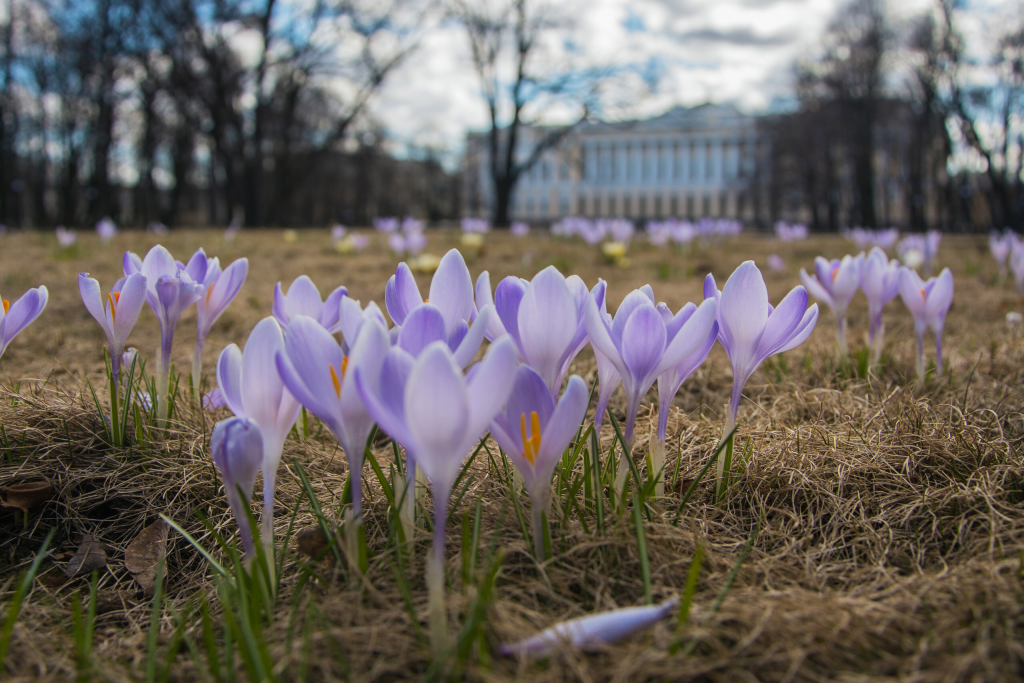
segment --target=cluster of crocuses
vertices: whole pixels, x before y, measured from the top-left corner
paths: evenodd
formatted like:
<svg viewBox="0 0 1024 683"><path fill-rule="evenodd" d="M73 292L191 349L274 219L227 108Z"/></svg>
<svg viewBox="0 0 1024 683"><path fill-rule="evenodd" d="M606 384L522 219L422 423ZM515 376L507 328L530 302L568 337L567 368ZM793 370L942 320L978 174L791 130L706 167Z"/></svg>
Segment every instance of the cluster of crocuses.
<svg viewBox="0 0 1024 683"><path fill-rule="evenodd" d="M784 221L777 221L774 226L774 232L777 238L784 242L804 240L809 237L809 230L807 226L803 224L790 224Z"/></svg>
<svg viewBox="0 0 1024 683"><path fill-rule="evenodd" d="M1009 268L1012 272L1017 294L1024 293L1024 241L1016 233L1009 229L1005 229L1002 233L994 232L990 234L989 242L990 250L998 265L1000 280L1007 276L1007 263L1009 263Z"/></svg>
<svg viewBox="0 0 1024 683"><path fill-rule="evenodd" d="M837 336L840 353L845 357L848 352L846 337L847 321L847 309L858 289L863 291L869 303L869 321L868 340L873 364L880 359L883 343L884 326L882 315L885 305L899 294L914 318L917 343L917 372L920 377L925 371L923 343L928 328L934 332L936 344L936 374L942 374L942 334L946 315L952 303L954 290L952 272L946 267L938 276L923 280L916 271L894 259L890 260L881 248L875 246L870 252L831 260L819 256L815 262L815 272L811 275L801 268L801 279L812 295L830 307L837 321Z"/></svg>
<svg viewBox="0 0 1024 683"><path fill-rule="evenodd" d="M876 229L865 228L857 227L840 229L840 233L847 239L853 241L857 249L864 250L874 246L880 247L883 249L889 249L896 245L900 234L898 228Z"/></svg>
<svg viewBox="0 0 1024 683"><path fill-rule="evenodd" d="M158 424L162 425L167 418L170 359L177 325L186 310L195 304L197 312L197 334L193 361L192 376L194 396L198 399L201 381L202 359L205 342L212 326L238 293L247 275L248 263L243 257L222 270L218 258L208 258L202 248L195 252L187 264L176 261L167 249L157 244L143 258L126 251L123 260L124 277L115 282L107 296L103 298L99 282L85 273L79 274L79 288L84 305L101 326L107 338L114 392L112 409L116 411L117 392L120 385L120 372L129 336L140 314L143 304L148 304L158 320L162 340L157 353L156 396L150 397L157 405Z"/></svg>
<svg viewBox="0 0 1024 683"><path fill-rule="evenodd" d="M405 450L404 481L397 485L399 517L406 539L412 530L417 471L430 482L434 501L434 544L427 563L432 633L437 645L445 639L443 559L448 500L465 458L487 432L515 464L531 499L536 553L543 557L543 527L554 467L577 434L589 406L589 390L581 377L569 374L574 358L589 342L597 358L600 389L595 424L598 430L611 393L621 384L626 394L625 455L631 457L640 402L657 381L660 418L647 475L657 481L663 472L666 419L670 403L684 381L701 365L717 339L729 355L735 380L727 423L734 424L744 383L766 358L801 344L813 330L818 314L801 285L772 308L762 275L752 261L741 264L720 292L709 274L703 302L674 310L657 301L649 285L629 293L612 316L608 314L604 280L590 288L577 276L566 277L550 266L528 280L508 276L493 290L486 270L474 284L462 254L453 249L442 258L424 299L407 264L401 263L385 288L386 309L395 326L389 329L382 311L372 302L365 307L338 288L323 302L313 283L303 275L284 294L277 288L273 317L257 324L242 351L232 344L220 356L216 374L221 395L236 417L218 426L213 444L233 509L242 504L234 495L249 495L257 468L264 475L263 543L272 543L274 481L285 438L303 405L335 435L349 462L352 504L346 513L345 538L350 557L356 552L362 515L362 468L367 440L375 423ZM485 338L491 345L475 364Z"/></svg>
<svg viewBox="0 0 1024 683"><path fill-rule="evenodd" d="M926 277L931 277L933 264L937 255L942 235L938 230L931 230L923 234L915 233L905 236L897 245L897 252L904 264L915 269L922 266Z"/></svg>

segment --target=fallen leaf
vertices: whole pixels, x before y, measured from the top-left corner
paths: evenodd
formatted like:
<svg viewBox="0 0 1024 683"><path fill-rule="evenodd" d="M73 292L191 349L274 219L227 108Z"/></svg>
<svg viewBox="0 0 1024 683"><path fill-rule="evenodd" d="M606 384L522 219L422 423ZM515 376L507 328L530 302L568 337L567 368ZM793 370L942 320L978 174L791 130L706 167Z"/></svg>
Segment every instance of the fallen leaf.
<svg viewBox="0 0 1024 683"><path fill-rule="evenodd" d="M105 546L91 535L85 535L75 554L64 567L64 573L70 579L106 567L106 557Z"/></svg>
<svg viewBox="0 0 1024 683"><path fill-rule="evenodd" d="M125 567L144 591L151 591L155 584L157 566L166 554L166 543L168 535L169 526L162 518L158 518L155 522L144 528L128 546L125 551Z"/></svg>
<svg viewBox="0 0 1024 683"><path fill-rule="evenodd" d="M58 588L64 585L68 580L67 576L53 575L47 575L39 578L39 582L49 588L54 589Z"/></svg>
<svg viewBox="0 0 1024 683"><path fill-rule="evenodd" d="M298 552L313 558L319 558L323 552L327 547L327 539L322 529L318 527L304 529L296 535Z"/></svg>
<svg viewBox="0 0 1024 683"><path fill-rule="evenodd" d="M17 508L25 511L50 499L53 494L53 487L48 481L42 480L11 485L3 489L3 506Z"/></svg>
<svg viewBox="0 0 1024 683"><path fill-rule="evenodd" d="M686 492L695 481L695 479L680 479L677 486L677 491L682 494Z"/></svg>

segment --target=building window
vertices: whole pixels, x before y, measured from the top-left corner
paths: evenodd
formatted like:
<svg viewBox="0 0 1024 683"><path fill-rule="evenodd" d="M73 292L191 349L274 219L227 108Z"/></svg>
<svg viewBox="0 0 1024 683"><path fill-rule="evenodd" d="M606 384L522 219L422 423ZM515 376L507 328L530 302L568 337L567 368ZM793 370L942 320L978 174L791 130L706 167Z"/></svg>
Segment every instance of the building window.
<svg viewBox="0 0 1024 683"><path fill-rule="evenodd" d="M690 159L689 178L695 180L700 177L700 170L699 161L697 153L698 147L694 145L690 147L689 153Z"/></svg>
<svg viewBox="0 0 1024 683"><path fill-rule="evenodd" d="M705 153L705 170L706 174L705 177L708 181L714 178L714 171L715 157L713 153L713 148L710 142L707 145Z"/></svg>
<svg viewBox="0 0 1024 683"><path fill-rule="evenodd" d="M547 216L549 213L549 201L547 195L541 197L540 204L540 216Z"/></svg>

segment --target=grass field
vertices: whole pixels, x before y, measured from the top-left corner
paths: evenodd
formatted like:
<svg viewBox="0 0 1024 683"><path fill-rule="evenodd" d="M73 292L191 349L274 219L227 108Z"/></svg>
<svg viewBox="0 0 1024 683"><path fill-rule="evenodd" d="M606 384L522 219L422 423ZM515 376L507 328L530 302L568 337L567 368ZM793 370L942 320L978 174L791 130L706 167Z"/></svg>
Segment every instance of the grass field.
<svg viewBox="0 0 1024 683"><path fill-rule="evenodd" d="M51 296L44 314L11 344L0 364L0 487L46 478L54 487L52 499L29 510L0 509L0 615L7 619L19 582L50 530L55 534L15 622L5 620L6 680L253 680L244 651L262 652L274 680L371 680L420 679L633 681L637 680L892 681L1016 680L1024 676L1024 429L1021 325L1006 322L1007 312L1024 310L1024 300L999 278L983 237L945 236L937 263L953 269L957 290L944 335L945 373L915 380L913 321L898 297L886 308L886 350L877 368L837 362L834 318L825 308L808 343L766 363L746 385L736 448L751 455L749 465L722 503L714 503L711 477L699 482L677 521L679 501L720 440L731 383L728 361L720 346L677 395L669 421L666 499L615 506L607 490L584 481L584 460L605 462L618 444L607 420L595 455L588 440L556 475L551 516L552 560L538 564L528 532L528 498L515 483L492 441L471 460L453 498L447 547L450 623L457 650L436 660L425 640L426 596L423 566L430 535L426 527L404 548L397 543L385 485L369 466L364 473L368 570L360 577L328 555L317 562L298 552L297 532L321 526L300 474L328 523L339 521L347 465L333 438L313 420L288 440L278 481L277 540L292 534L283 556L279 595L239 631L220 627L225 613L209 563L173 529L168 536L164 590L142 591L125 567L125 548L164 513L225 561L200 513L227 536L235 531L207 446L212 425L229 413L199 411L182 385L171 430L145 431L125 449L109 446L86 380L104 397L103 334L80 302L76 278L83 270L100 280L104 293L120 274L123 251L143 253L158 240L183 262L199 246L225 263L248 256L250 277L206 343L205 383L212 388L215 358L226 343L243 343L254 323L270 314L274 285L308 273L324 293L343 283L352 297L384 306L383 287L398 262L378 235L361 255L337 255L326 230L308 230L288 244L279 232L243 232L228 244L220 232L122 233L106 246L86 234L72 251L60 252L51 234L19 234L0 237L0 294L11 301L32 285L46 284ZM582 242L491 233L481 254L466 257L473 277L489 269L493 286L509 274L531 277L546 264L609 285L609 311L631 290L649 282L671 309L702 298L703 277L713 271L720 284L746 258L762 265L773 304L794 286L817 254L839 258L853 247L836 236L783 244L767 237L743 236L683 253L636 242L625 267L610 265ZM497 644L528 636L561 620L680 595L698 545L705 554L689 621L680 628L673 619L596 654L566 650L541 661L497 656ZM65 570L86 534L106 546L90 600L90 576L65 579ZM174 360L186 385L196 319L190 311L178 327ZM144 357L154 359L160 336L147 307L130 339ZM859 294L849 312L853 354L866 345L867 303ZM656 424L655 392L641 409L634 453L645 453ZM381 434L372 448L386 485L393 475L393 445ZM430 232L428 251L439 255L460 244L457 232ZM591 384L597 379L593 355L585 349L572 369ZM787 272L771 273L763 265L771 252L786 259ZM622 418L622 392L612 399L612 413ZM226 644L237 631L257 640Z"/></svg>

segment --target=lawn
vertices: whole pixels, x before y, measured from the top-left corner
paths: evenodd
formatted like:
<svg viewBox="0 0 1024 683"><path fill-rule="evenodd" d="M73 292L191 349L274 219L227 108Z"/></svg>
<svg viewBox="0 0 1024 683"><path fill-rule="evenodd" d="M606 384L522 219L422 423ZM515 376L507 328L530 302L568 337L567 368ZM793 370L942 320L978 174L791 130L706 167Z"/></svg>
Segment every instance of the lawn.
<svg viewBox="0 0 1024 683"><path fill-rule="evenodd" d="M745 386L734 450L749 460L722 500L714 499L714 469L698 480L721 438L733 376L720 345L675 397L669 420L664 498L647 497L635 483L621 496L604 467L623 448L609 419L595 442L583 434L556 471L550 512L551 560L538 561L530 535L529 500L493 439L469 458L452 497L445 554L452 650L436 657L427 642L425 565L432 498L424 492L415 538L400 544L391 508L397 448L380 432L372 443L373 463L364 469L366 572L353 571L341 548L321 545L340 521L348 470L335 438L313 417L299 423L286 444L276 490L277 593L240 606L208 560L174 528L166 539L165 582L147 590L125 565L129 544L165 514L234 573L214 530L234 549L236 529L208 449L213 425L231 413L199 409L187 391L196 313L186 313L176 333L174 364L182 373L170 427L158 431L141 408L125 447L110 446L89 385L105 406L104 336L79 299L77 274L89 271L105 292L121 273L121 256L161 243L183 262L200 246L225 264L247 256L250 274L239 296L215 325L206 345L204 389L214 387L216 355L229 343L243 344L254 324L271 313L274 285L307 273L325 294L342 284L354 298L384 306L384 285L398 263L378 234L361 254L336 254L327 230L303 230L290 242L278 231L243 231L229 243L220 231L175 231L162 237L124 231L107 244L85 234L71 250L60 250L49 232L0 236L0 294L12 301L29 287L46 284L50 299L43 316L12 342L0 363L0 488L43 480L53 485L50 498L27 509L0 508L0 648L6 647L6 680L254 680L261 660L268 679L317 681L422 679L631 681L640 680L1010 680L1024 676L1024 506L1022 324L1007 322L1007 313L1024 309L1011 283L1000 281L984 237L944 236L937 265L953 270L957 292L944 329L945 371L916 380L913 320L899 297L886 306L886 350L875 368L863 363L868 306L860 293L850 309L851 361L837 358L834 317L825 307L808 342L765 363ZM747 234L681 251L634 241L626 263L611 264L580 240L490 233L480 254L464 251L472 277L488 269L493 287L508 274L529 278L546 265L608 286L609 312L630 291L647 283L672 310L703 299L703 276L714 272L720 286L746 258L762 267L772 303L778 303L818 255L840 257L854 248L836 235L786 243ZM686 623L673 616L615 645L586 653L566 647L541 660L499 655L499 648L568 618L682 595L698 547L704 555ZM658 419L656 389L642 403L633 452L642 484L648 478L644 459ZM146 307L129 341L146 360L155 360L160 330ZM22 578L50 531L53 536L17 615L10 607ZM427 250L439 256L461 244L459 232L430 231ZM588 346L571 368L593 387L597 367ZM624 419L625 399L620 389L610 401L616 424ZM769 273L766 258L782 255L786 270ZM593 399L582 431L593 422ZM424 292L431 275L417 274Z"/></svg>

